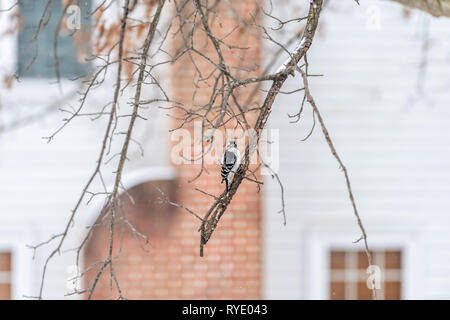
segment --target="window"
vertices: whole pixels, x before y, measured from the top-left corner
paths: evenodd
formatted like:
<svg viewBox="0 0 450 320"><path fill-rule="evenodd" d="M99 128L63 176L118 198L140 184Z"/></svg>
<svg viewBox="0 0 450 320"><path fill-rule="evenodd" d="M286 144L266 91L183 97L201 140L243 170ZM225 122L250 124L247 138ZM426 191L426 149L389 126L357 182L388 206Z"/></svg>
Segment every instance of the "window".
<svg viewBox="0 0 450 320"><path fill-rule="evenodd" d="M330 267L329 298L335 300L361 300L372 299L372 291L368 288L366 282L369 276L366 271L368 264L366 253L362 251L331 250L329 255L330 259ZM381 272L380 283L381 287L377 292L377 299L398 300L402 297L401 287L402 283L402 252L399 250L391 250L387 251L376 251L372 253L373 264L379 267Z"/></svg>
<svg viewBox="0 0 450 320"><path fill-rule="evenodd" d="M11 252L0 252L0 300L7 300L11 299L11 259L12 257Z"/></svg>
<svg viewBox="0 0 450 320"><path fill-rule="evenodd" d="M21 0L23 6L20 7L20 11L23 21L23 25L18 37L18 75L31 78L52 78L56 77L54 53L54 36L57 29L62 14L63 8L61 0L51 0L50 10L48 10L43 19L44 22L48 20L48 24L40 29L37 41L30 42L34 36L45 9L47 1L25 0ZM87 18L91 8L91 1L82 0L73 2L80 7L80 29L74 32L65 28L65 20L63 20L59 34L57 44L60 77L73 78L81 76L89 72L89 64L84 61L86 55L89 50L89 30L90 20Z"/></svg>

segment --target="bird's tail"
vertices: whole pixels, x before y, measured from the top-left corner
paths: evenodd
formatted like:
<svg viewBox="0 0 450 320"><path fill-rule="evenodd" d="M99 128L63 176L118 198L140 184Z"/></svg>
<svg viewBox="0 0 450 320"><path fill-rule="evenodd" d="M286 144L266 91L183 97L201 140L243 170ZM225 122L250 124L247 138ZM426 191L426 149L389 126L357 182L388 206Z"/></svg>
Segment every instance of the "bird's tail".
<svg viewBox="0 0 450 320"><path fill-rule="evenodd" d="M228 193L228 179L226 178L222 178L221 183L222 184L225 180L226 186L226 190Z"/></svg>

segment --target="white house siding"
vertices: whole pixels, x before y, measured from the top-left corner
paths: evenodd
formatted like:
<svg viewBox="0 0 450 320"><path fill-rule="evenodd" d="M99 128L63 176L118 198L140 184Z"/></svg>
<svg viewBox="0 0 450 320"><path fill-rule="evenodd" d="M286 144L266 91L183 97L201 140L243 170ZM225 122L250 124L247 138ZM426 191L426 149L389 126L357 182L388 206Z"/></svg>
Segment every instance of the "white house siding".
<svg viewBox="0 0 450 320"><path fill-rule="evenodd" d="M430 19L430 44L423 96L416 96L417 78L422 57L423 27L429 17L415 10L405 19L402 6L386 1L361 1L361 7L350 1L330 1L321 16L321 26L308 55L311 74L323 74L323 77L310 78L311 90L340 156L348 169L357 205L367 231L371 249L397 247L404 249L403 298L448 299L450 295L450 24L450 19ZM281 206L279 187L275 180L266 179L265 200L265 298L328 298L327 283L327 250L330 246L362 249L362 243L352 244L360 235L348 196L344 176L328 148L318 123L312 136L305 142L299 141L309 133L312 124L311 109L307 104L301 122L290 125L287 113L294 114L298 112L303 93L293 95L279 95L275 102L270 121L271 128L280 130L280 177L284 184L287 216L287 226L282 226L282 219L277 213ZM368 13L376 10L380 13L379 29L368 27ZM284 91L299 88L301 79L288 79Z"/></svg>

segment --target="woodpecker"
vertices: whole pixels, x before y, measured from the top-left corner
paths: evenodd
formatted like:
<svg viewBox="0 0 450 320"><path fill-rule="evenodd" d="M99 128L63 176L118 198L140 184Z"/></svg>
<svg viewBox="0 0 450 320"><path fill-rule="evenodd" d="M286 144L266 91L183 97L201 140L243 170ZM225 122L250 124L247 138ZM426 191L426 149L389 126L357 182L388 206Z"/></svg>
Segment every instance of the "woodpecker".
<svg viewBox="0 0 450 320"><path fill-rule="evenodd" d="M240 153L234 140L230 142L225 151L222 158L221 165L222 165L221 172L222 179L221 183L226 182L226 191L229 192L229 184L233 176L238 170L241 163L241 158Z"/></svg>

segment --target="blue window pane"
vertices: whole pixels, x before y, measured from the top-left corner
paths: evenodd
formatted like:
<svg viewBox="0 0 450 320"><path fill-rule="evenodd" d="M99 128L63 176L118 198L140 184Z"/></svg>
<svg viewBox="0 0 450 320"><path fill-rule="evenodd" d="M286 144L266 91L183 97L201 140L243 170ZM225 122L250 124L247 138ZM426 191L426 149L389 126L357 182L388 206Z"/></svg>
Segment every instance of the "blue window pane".
<svg viewBox="0 0 450 320"><path fill-rule="evenodd" d="M31 41L36 32L38 26L47 5L47 0L21 0L23 5L20 9L23 20L23 26L19 34L18 41L18 73L21 77L42 78L56 78L56 73L54 51L54 41L57 28L63 12L62 0L50 0L50 8L44 16L43 21L48 23L40 29L38 37L36 41ZM85 54L90 52L90 47L89 34L91 25L88 15L91 11L91 1L84 0L82 1L73 1L80 9L80 24L81 28L77 30L69 30L66 26L66 19L63 20L61 29L58 36L57 45L57 53L59 64L59 72L61 77L66 78L74 78L87 74L90 70L90 64L84 60ZM65 18L70 17L65 13ZM37 47L37 57L36 54L36 45Z"/></svg>

